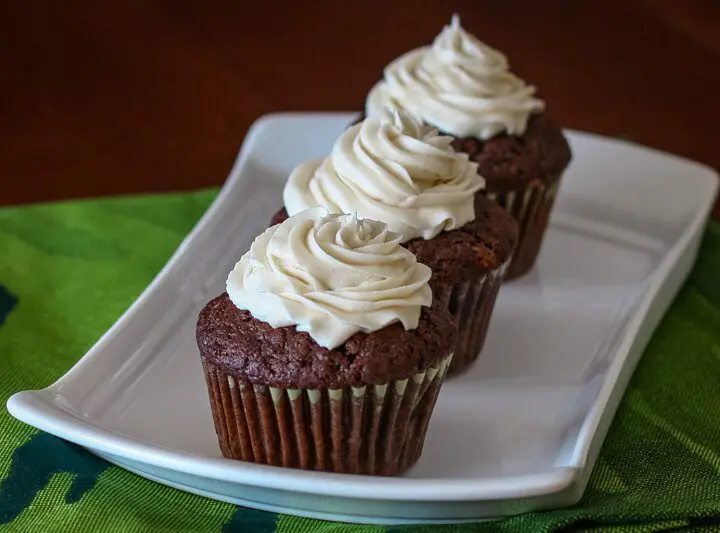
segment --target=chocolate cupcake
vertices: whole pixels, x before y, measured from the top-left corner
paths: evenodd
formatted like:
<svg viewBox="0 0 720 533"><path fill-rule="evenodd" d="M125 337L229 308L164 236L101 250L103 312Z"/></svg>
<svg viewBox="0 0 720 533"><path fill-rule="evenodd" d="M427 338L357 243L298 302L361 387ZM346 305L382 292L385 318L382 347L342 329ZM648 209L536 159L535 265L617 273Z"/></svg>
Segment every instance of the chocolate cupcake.
<svg viewBox="0 0 720 533"><path fill-rule="evenodd" d="M311 207L322 206L335 213L354 212L360 216L382 220L393 231L403 235L404 245L434 270L430 282L435 299L446 304L458 321L459 339L449 374L458 374L476 359L482 347L497 293L517 240L517 225L509 215L492 200L475 193L484 185L475 164L467 156L452 149L452 137L442 136L407 113L386 111L349 128L340 136L328 158L305 163L293 170L284 190L285 212L278 213L276 221Z"/></svg>
<svg viewBox="0 0 720 533"><path fill-rule="evenodd" d="M372 88L366 100L365 116L380 114L386 106L405 110L447 135L453 136L455 149L468 154L486 181L484 194L498 201L519 222L519 242L507 275L512 278L522 275L534 265L539 252L561 176L571 159L570 147L560 128L546 115L544 102L535 97L536 90L511 72L507 59L502 53L484 44L461 28L458 16L454 16L450 25L445 27L432 45L413 50L396 59L385 68L383 79Z"/></svg>
<svg viewBox="0 0 720 533"><path fill-rule="evenodd" d="M431 306L430 269L399 243L402 237L388 230L385 224L348 215L329 215L325 209L312 209L299 214L259 235L228 277L227 292L208 303L200 314L197 326L197 340L208 387L216 431L224 457L280 466L356 474L397 475L413 465L420 456L430 417L452 356L457 334L453 318L442 305Z"/></svg>

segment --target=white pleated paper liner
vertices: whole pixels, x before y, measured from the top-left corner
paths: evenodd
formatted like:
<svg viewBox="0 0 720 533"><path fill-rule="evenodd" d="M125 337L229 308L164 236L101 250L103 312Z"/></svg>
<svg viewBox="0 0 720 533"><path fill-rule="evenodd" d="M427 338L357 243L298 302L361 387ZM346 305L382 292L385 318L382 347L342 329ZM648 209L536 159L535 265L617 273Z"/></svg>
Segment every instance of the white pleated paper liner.
<svg viewBox="0 0 720 533"><path fill-rule="evenodd" d="M216 431L223 455L228 458L279 466L344 473L380 475L397 475L412 466L421 455L427 427L452 356L440 360L437 365L407 379L392 381L386 384L338 389L283 389L245 383L226 373L219 366L203 361Z"/></svg>
<svg viewBox="0 0 720 533"><path fill-rule="evenodd" d="M434 299L443 302L457 321L458 327L458 339L448 373L449 376L458 375L464 371L477 360L484 344L496 298L509 264L508 261L500 267L479 278L456 284L436 284L433 288Z"/></svg>
<svg viewBox="0 0 720 533"><path fill-rule="evenodd" d="M507 272L505 278L510 279L516 278L524 274L531 269L534 265L540 250L560 181L560 176L552 179L548 184L535 182L523 191L509 191L487 192L485 196L498 202L518 223L519 229L518 244Z"/></svg>

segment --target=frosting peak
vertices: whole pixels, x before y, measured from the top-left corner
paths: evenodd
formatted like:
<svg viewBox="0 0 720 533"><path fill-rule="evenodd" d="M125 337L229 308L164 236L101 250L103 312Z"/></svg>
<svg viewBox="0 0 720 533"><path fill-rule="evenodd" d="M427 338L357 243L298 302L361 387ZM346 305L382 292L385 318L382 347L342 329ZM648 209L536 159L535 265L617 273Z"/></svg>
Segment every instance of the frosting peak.
<svg viewBox="0 0 720 533"><path fill-rule="evenodd" d="M448 66L461 67L481 78L488 71L505 71L509 69L509 65L506 56L500 52L482 43L475 37L464 30L460 24L459 16L454 14L450 25L446 25L441 32L435 39L425 59L424 66L429 72L442 73Z"/></svg>
<svg viewBox="0 0 720 533"><path fill-rule="evenodd" d="M227 293L236 307L249 311L256 318L276 327L295 325L299 331L306 331L320 345L330 349L335 348L359 331L370 333L399 320L407 330L417 327L422 306L431 306L432 296L428 282L431 272L428 266L418 263L414 255L400 245L400 236L388 230L385 224L351 215L333 215L320 208L304 211L269 229L255 239L250 249L235 266L227 280Z"/></svg>
<svg viewBox="0 0 720 533"><path fill-rule="evenodd" d="M466 154L458 153L451 146L452 138L439 134L437 130L423 124L408 113L385 109L381 113L347 129L337 141L329 157L321 161L312 161L301 165L292 172L284 191L284 203L289 214L293 215L305 209L321 206L334 213L356 212L360 216L385 221L389 229L402 235L405 241L420 237L427 239L433 238L442 231L456 229L474 219L474 194L484 186L484 180L477 173L477 164L470 162Z"/></svg>
<svg viewBox="0 0 720 533"><path fill-rule="evenodd" d="M378 114L386 105L404 109L445 132L460 137L473 136L485 140L503 132L513 135L521 135L525 130L530 114L544 110L544 102L534 97L535 89L511 72L507 59L502 53L483 43L462 28L458 16L454 15L450 25L446 25L430 47L423 47L409 52L393 61L384 71L384 79L373 87L366 100L366 115Z"/></svg>

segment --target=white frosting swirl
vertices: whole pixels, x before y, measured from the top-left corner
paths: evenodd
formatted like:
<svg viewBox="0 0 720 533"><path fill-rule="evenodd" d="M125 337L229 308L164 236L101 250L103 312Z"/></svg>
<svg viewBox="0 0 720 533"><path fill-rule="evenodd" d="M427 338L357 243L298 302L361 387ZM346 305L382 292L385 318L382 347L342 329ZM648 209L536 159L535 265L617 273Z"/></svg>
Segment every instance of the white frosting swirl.
<svg viewBox="0 0 720 533"><path fill-rule="evenodd" d="M390 230L402 235L405 241L418 237L431 239L442 231L458 228L475 218L474 207L474 194L484 186L484 180L477 173L477 164L470 162L466 154L458 153L451 147L452 137L439 135L434 128L424 126L408 113L386 111L347 129L337 141L329 157L321 161L311 161L301 165L292 172L284 190L284 204L290 216L310 207L322 206L334 213L356 212L360 216L386 222Z"/></svg>
<svg viewBox="0 0 720 533"><path fill-rule="evenodd" d="M256 318L276 327L295 325L299 331L306 331L320 345L330 349L337 347L356 332L373 332L399 320L407 330L417 327L422 306L431 306L432 296L428 283L431 273L429 267L417 262L416 257L400 245L400 236L388 230L386 224L350 215L331 215L323 208L304 211L269 229L255 239L250 249L235 266L227 280L227 293L234 304L240 309L248 310Z"/></svg>
<svg viewBox="0 0 720 533"><path fill-rule="evenodd" d="M544 110L544 102L534 97L536 90L511 72L506 57L500 52L484 44L461 28L458 16L454 14L451 24L445 27L430 47L418 48L399 57L386 67L383 79L372 88L366 100L366 115L377 114L388 106L409 111L422 120L449 134L459 137L475 137L486 140L502 132L519 136L525 131L530 114Z"/></svg>

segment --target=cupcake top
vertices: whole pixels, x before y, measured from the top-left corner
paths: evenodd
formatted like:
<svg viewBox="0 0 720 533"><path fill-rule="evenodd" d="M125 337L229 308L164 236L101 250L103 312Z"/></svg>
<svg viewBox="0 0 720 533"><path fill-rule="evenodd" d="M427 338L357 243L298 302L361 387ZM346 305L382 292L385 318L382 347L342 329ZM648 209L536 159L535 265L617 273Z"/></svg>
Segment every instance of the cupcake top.
<svg viewBox="0 0 720 533"><path fill-rule="evenodd" d="M400 245L400 236L388 230L384 224L350 215L333 215L322 209L311 209L270 228L257 238L229 275L226 292L209 302L199 314L196 333L199 351L206 362L217 365L246 383L293 389L332 389L383 384L412 377L439 366L451 355L457 338L457 326L447 309L439 303L431 306L430 268L417 262L412 253Z"/></svg>
<svg viewBox="0 0 720 533"><path fill-rule="evenodd" d="M226 292L205 305L199 316L196 332L198 347L202 357L209 363L219 366L242 381L260 385L293 389L335 389L349 386L382 385L394 380L401 380L440 365L442 360L453 352L457 336L457 328L454 320L445 307L440 304L422 308L417 328L407 331L400 322L395 322L380 330L369 333L357 332L338 348L331 350L318 345L308 333L299 331L293 326L274 328L269 324L253 317L249 311L237 309Z"/></svg>
<svg viewBox="0 0 720 533"><path fill-rule="evenodd" d="M250 249L235 266L227 280L227 294L237 309L249 311L255 319L265 322L274 328L296 326L297 331L307 332L318 345L328 349L336 348L357 332L372 333L398 321L407 330L417 328L422 306L431 306L432 296L428 283L431 273L430 268L418 262L412 253L400 245L401 238L383 223L348 215L329 214L325 209L317 208L302 212L267 230L255 239Z"/></svg>
<svg viewBox="0 0 720 533"><path fill-rule="evenodd" d="M380 113L388 106L409 111L421 120L457 137L474 137L485 141L499 134L522 135L526 128L530 115L544 110L544 102L534 96L537 90L512 73L507 59L502 53L481 42L462 28L458 16L454 14L450 26L445 26L432 45L413 50L399 57L385 68L383 79L374 86L367 97L365 113L369 116Z"/></svg>
<svg viewBox="0 0 720 533"><path fill-rule="evenodd" d="M432 239L442 232L459 228L475 218L474 207L474 194L484 186L484 179L477 174L477 165L470 161L466 154L456 152L452 146L452 137L440 135L436 129L425 125L409 113L384 110L347 129L337 140L330 156L323 160L310 161L297 167L290 176L284 191L285 207L291 216L305 209L321 206L333 213L357 212L358 216L383 220L391 231L401 234L404 242L416 238Z"/></svg>

